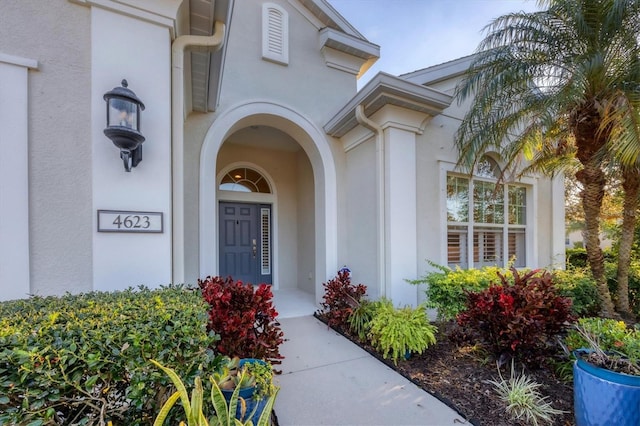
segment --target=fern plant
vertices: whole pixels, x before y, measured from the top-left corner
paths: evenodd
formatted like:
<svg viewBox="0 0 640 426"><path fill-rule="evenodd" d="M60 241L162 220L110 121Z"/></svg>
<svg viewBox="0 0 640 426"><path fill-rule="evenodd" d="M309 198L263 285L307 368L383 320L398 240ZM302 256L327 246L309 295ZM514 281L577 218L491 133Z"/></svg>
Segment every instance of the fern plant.
<svg viewBox="0 0 640 426"><path fill-rule="evenodd" d="M407 307L396 309L390 300L385 299L380 302L375 314L371 321L369 335L371 342L376 349L381 352L385 359L391 358L396 365L399 358L405 357L407 353L421 353L430 345L435 344L436 340L435 335L437 328L429 323L424 304L415 308Z"/></svg>

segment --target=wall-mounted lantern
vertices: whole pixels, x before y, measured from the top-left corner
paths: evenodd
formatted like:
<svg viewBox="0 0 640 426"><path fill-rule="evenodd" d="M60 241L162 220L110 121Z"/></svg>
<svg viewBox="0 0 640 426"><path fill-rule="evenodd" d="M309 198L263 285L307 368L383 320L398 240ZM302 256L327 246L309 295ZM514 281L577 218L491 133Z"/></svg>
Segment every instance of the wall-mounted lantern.
<svg viewBox="0 0 640 426"><path fill-rule="evenodd" d="M128 89L128 83L124 78L121 83L123 87L116 87L112 90L104 94L104 99L107 104L107 126L104 130L104 134L120 149L120 156L123 160L125 171L130 172L132 167L136 167L142 159L142 143L146 140L140 131L140 112L145 109L143 102L138 98L132 90Z"/></svg>

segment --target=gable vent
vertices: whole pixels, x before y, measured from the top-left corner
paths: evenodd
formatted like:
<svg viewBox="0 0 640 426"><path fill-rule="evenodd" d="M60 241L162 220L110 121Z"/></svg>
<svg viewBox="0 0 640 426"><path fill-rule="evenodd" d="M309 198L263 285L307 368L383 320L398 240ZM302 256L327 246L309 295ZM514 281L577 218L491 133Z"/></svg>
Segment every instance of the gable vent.
<svg viewBox="0 0 640 426"><path fill-rule="evenodd" d="M271 3L263 3L262 26L262 55L263 59L284 65L288 65L288 15L286 11L279 6Z"/></svg>

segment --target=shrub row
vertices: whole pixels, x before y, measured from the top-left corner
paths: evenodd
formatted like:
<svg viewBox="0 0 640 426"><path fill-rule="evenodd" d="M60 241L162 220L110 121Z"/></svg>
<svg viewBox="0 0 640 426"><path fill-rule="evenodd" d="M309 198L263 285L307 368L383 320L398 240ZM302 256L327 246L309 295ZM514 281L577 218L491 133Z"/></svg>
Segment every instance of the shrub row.
<svg viewBox="0 0 640 426"><path fill-rule="evenodd" d="M396 308L390 300L383 298L376 301L370 301L366 299L366 286L362 284L352 285L349 269L343 268L336 277L323 284L325 288L320 316L326 320L329 326L345 331L349 331L356 335L363 341L372 345L385 359L390 358L395 364L400 359L412 353L421 353L429 346L436 342L435 333L437 329L429 323L424 304L414 308L410 307Z"/></svg>
<svg viewBox="0 0 640 426"><path fill-rule="evenodd" d="M139 425L150 424L169 394L171 384L168 378L148 361L154 359L171 367L192 386L195 375L215 370L218 359L210 348L215 346L217 336L206 329L208 308L199 291L176 286L155 290L142 288L110 293L96 292L87 294L29 299L0 303L0 424L98 424L102 421L112 420L114 424Z"/></svg>
<svg viewBox="0 0 640 426"><path fill-rule="evenodd" d="M486 267L479 269L452 269L438 265L432 264L437 270L427 274L420 279L408 281L414 284L426 284L425 293L427 297L426 307L437 309L438 320L450 320L455 318L460 312L466 308L468 293L486 290L493 284L500 282L499 275L503 277L508 283L513 283L513 276L510 270L493 267ZM577 268L569 271L561 270L555 270L551 272L552 279L559 294L572 300L572 313L578 317L592 316L597 314L600 308L597 290L593 279L588 269L584 268ZM640 292L640 278L636 292ZM640 263L639 268L635 273L640 274ZM616 274L612 270L608 274Z"/></svg>
<svg viewBox="0 0 640 426"><path fill-rule="evenodd" d="M481 344L491 352L496 359L516 358L530 365L539 364L555 345L555 338L564 332L567 325L574 320L571 310L572 302L554 284L555 276L544 270L518 272L514 267L507 271L496 268L484 268L480 270L452 270L440 268L440 272L434 272L423 279L431 285L427 290L429 306L441 309L440 319L457 319L458 328L455 337ZM395 308L390 300L384 298L369 302L366 298L366 286L351 284L349 272L344 270L339 272L337 277L324 284L325 290L323 308L319 313L333 327L349 331L363 341L370 344L385 358L390 358L395 362L410 352L421 353L430 345L435 343L435 327L429 323L424 304L417 307ZM580 280L575 279L571 290L582 289Z"/></svg>

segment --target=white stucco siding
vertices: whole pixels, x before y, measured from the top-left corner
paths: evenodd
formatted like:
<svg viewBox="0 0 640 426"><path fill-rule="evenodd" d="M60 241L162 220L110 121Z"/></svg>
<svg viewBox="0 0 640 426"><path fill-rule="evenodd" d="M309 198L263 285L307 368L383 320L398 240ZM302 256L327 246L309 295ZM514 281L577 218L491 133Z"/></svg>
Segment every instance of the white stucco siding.
<svg viewBox="0 0 640 426"><path fill-rule="evenodd" d="M313 171L308 158L303 151L298 151L296 155L296 169L297 193L296 198L297 202L298 220L297 225L298 247L297 264L298 276L293 288L298 288L312 294L315 292L315 285L314 278L316 273L315 258L315 247L313 243L315 240L315 205L314 182Z"/></svg>
<svg viewBox="0 0 640 426"><path fill-rule="evenodd" d="M289 61L287 66L262 59L261 50L262 31L261 26L262 3L250 1L236 2L230 28L221 94L221 109L245 99L268 99L304 112L304 115L321 125L339 108L351 98L356 91L356 79L354 75L327 66L320 50L318 35L318 30L287 1L275 0L288 14L289 34Z"/></svg>
<svg viewBox="0 0 640 426"><path fill-rule="evenodd" d="M386 271L387 295L399 306L416 305L416 288L404 280L416 278L417 266L416 255L417 251L416 190L416 136L415 132L390 127L385 130L385 176L386 210L385 215L387 224L385 237L387 265Z"/></svg>
<svg viewBox="0 0 640 426"><path fill-rule="evenodd" d="M42 0L3 0L1 6L0 53L33 59L39 63L38 70L28 72L28 150L30 267L31 293L45 295L91 290L92 272L91 158L90 127L91 123L90 78L90 22L89 9L65 0L51 0L44 6Z"/></svg>
<svg viewBox="0 0 640 426"><path fill-rule="evenodd" d="M429 267L427 260L438 263L447 262L442 259L443 248L446 244L446 233L442 230L446 219L446 212L442 203L444 187L443 180L447 178L441 174L441 162L455 162L452 144L453 133L459 122L444 115L439 115L429 122L423 134L418 136L416 152L417 230L417 277L422 276Z"/></svg>
<svg viewBox="0 0 640 426"><path fill-rule="evenodd" d="M348 235L347 241L346 260L347 266L351 269L353 284L362 283L368 286L367 293L372 300L381 297L380 285L377 278L378 265L377 252L377 243L379 235L377 229L376 202L376 151L375 140L372 136L368 141L360 144L346 153L346 163L345 180L341 186L346 195L346 223L345 230Z"/></svg>
<svg viewBox="0 0 640 426"><path fill-rule="evenodd" d="M98 290L114 290L142 284L152 287L168 284L171 280L171 173L170 36L168 28L92 6L91 11L92 24L91 31L92 48L91 97L92 119L91 139L93 146L92 164L93 168L93 204L91 214L93 221L93 287ZM129 87L147 105L141 116L141 131L146 137L143 147L143 161L129 173L125 172L118 150L103 133L105 125L105 110L104 93L119 85L123 78L128 79ZM154 234L97 232L96 213L98 209L163 213L163 232Z"/></svg>

